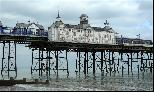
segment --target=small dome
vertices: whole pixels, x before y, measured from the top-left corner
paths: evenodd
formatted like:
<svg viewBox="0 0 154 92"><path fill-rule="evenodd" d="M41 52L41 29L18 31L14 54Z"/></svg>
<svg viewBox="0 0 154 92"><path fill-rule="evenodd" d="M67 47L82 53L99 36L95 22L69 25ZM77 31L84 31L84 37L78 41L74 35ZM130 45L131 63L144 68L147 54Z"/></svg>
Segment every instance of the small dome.
<svg viewBox="0 0 154 92"><path fill-rule="evenodd" d="M89 17L85 14L81 14L80 18L81 17Z"/></svg>

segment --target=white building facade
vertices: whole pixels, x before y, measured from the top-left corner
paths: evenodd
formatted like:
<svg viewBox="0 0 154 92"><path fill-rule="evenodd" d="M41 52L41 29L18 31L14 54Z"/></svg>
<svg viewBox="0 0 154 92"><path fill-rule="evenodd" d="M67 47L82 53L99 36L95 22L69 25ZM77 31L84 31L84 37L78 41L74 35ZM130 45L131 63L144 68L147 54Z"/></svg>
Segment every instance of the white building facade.
<svg viewBox="0 0 154 92"><path fill-rule="evenodd" d="M80 17L80 24L74 25L68 24L64 24L62 20L60 18L58 13L58 15L57 20L49 27L48 28L48 38L50 41L61 42L67 42L78 43L82 43L99 44L116 44L115 34L116 34L113 29L109 26L109 22L108 24L106 20L105 26L104 28L98 27L91 27L89 23L88 25L88 16L86 14L82 14Z"/></svg>

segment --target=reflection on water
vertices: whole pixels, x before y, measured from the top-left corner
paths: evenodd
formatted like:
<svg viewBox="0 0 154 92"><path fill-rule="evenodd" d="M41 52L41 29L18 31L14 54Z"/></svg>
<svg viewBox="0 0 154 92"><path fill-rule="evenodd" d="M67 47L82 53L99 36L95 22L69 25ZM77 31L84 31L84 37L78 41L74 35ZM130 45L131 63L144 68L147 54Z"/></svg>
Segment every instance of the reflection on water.
<svg viewBox="0 0 154 92"><path fill-rule="evenodd" d="M53 77L48 80L50 80L50 84L40 84L26 85L22 85L20 84L12 86L6 87L1 86L0 89L0 90L9 91L20 91L25 90L30 91L28 90L37 91L42 91L44 90L49 91L47 90L54 91L63 91L61 90L70 91L78 91L80 90L85 91L89 90L90 91L100 91L98 90L107 91L128 91L153 91L153 75L154 74L146 72L148 73L143 73L139 74L139 78L138 75L125 75L122 77L121 75L111 76L101 76L103 77L98 76L99 74L95 76L94 76L91 74L90 74L85 77L84 75L72 77L64 78L64 76L60 78Z"/></svg>

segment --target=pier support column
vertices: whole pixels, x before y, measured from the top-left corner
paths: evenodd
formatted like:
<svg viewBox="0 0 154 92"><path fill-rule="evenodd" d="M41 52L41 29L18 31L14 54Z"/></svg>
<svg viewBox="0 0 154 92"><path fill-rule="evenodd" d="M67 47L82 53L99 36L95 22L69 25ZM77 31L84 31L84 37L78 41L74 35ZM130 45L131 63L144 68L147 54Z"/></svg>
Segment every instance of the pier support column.
<svg viewBox="0 0 154 92"><path fill-rule="evenodd" d="M79 59L78 57L79 61L77 62L79 62L78 67L79 65L79 69L78 72L79 70L79 74L80 76L81 64L81 52L79 52Z"/></svg>
<svg viewBox="0 0 154 92"><path fill-rule="evenodd" d="M131 72L133 75L133 63L132 65L133 59L133 55L132 57L133 53L131 52L130 51L130 55L131 63Z"/></svg>
<svg viewBox="0 0 154 92"><path fill-rule="evenodd" d="M69 75L68 64L68 50L64 50L66 51L66 56L67 68L66 67L67 71L67 78Z"/></svg>
<svg viewBox="0 0 154 92"><path fill-rule="evenodd" d="M115 53L116 52L112 51L112 60L113 64L112 62L113 66L113 71L115 77L116 70L116 67L115 56L114 57Z"/></svg>
<svg viewBox="0 0 154 92"><path fill-rule="evenodd" d="M49 77L50 75L50 59L52 59L50 56L50 50L47 50L46 53L47 54L46 61L46 69L45 67L46 71L46 76Z"/></svg>
<svg viewBox="0 0 154 92"><path fill-rule="evenodd" d="M103 62L104 62L103 59L103 51L101 51L101 76L105 76L104 75Z"/></svg>
<svg viewBox="0 0 154 92"><path fill-rule="evenodd" d="M141 51L141 65L140 70L145 72L144 65L145 67L143 60L143 51Z"/></svg>
<svg viewBox="0 0 154 92"><path fill-rule="evenodd" d="M110 75L111 76L112 67L111 66L113 61L111 59L111 54L110 50L108 50L109 56L108 55L109 60L108 58L109 62L109 69L108 67Z"/></svg>
<svg viewBox="0 0 154 92"><path fill-rule="evenodd" d="M88 74L88 70L89 68L88 63L89 59L88 52L86 54L86 59L87 67L86 65L87 70L87 74Z"/></svg>
<svg viewBox="0 0 154 92"><path fill-rule="evenodd" d="M59 56L58 51L55 51L56 64L56 66L55 66L57 73L56 71L57 77L58 79L58 54Z"/></svg>
<svg viewBox="0 0 154 92"><path fill-rule="evenodd" d="M50 51L50 58L53 60L50 60L50 65L49 63L50 71L49 69L50 73L51 74L56 75L56 78L59 78L59 74L61 73L66 74L67 78L69 76L68 63L68 54L69 50L65 50L55 49L54 51Z"/></svg>
<svg viewBox="0 0 154 92"><path fill-rule="evenodd" d="M150 72L153 73L153 54L154 53L150 52L150 60L152 60L150 67Z"/></svg>
<svg viewBox="0 0 154 92"><path fill-rule="evenodd" d="M86 53L87 53L85 50L84 57L84 73L86 76L86 55L87 57Z"/></svg>
<svg viewBox="0 0 154 92"><path fill-rule="evenodd" d="M108 72L108 64L107 66L108 58L105 56L107 56L106 49L104 52L104 60L105 58L104 62L105 60L105 64L106 76Z"/></svg>
<svg viewBox="0 0 154 92"><path fill-rule="evenodd" d="M96 58L95 60L95 54L96 52L94 50L92 54L93 58L93 74L95 77L95 64L96 60L95 62Z"/></svg>
<svg viewBox="0 0 154 92"><path fill-rule="evenodd" d="M129 68L130 64L128 63L130 63L129 59L130 61L129 53L127 53L127 56L128 60L127 58L128 62L127 60L128 70L128 76L129 74L130 69Z"/></svg>
<svg viewBox="0 0 154 92"><path fill-rule="evenodd" d="M3 52L2 61L2 67L1 74L3 78L8 78L8 80L11 76L12 77L16 78L17 77L17 73L16 58L16 42L12 43L14 42L8 41L3 41L3 50L2 54Z"/></svg>
<svg viewBox="0 0 154 92"><path fill-rule="evenodd" d="M50 56L50 51L45 48L33 48L32 51L32 58L31 73L32 77L40 77L38 78L43 77L47 78L46 77L48 78L50 75L50 59L52 59Z"/></svg>

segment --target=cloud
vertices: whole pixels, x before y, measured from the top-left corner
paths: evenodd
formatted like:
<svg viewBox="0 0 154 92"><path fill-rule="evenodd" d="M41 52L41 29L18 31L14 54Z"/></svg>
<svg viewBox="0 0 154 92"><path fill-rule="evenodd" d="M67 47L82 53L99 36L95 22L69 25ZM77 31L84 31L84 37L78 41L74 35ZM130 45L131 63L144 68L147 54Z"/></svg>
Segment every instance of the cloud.
<svg viewBox="0 0 154 92"><path fill-rule="evenodd" d="M39 0L41 1L35 0L0 0L0 20L2 20L3 24L6 25L10 26L14 26L17 21L22 22L26 22L29 20L36 22L38 22L43 25L47 29L56 19L58 9L60 11L60 15L64 23L74 24L78 24L79 22L79 16L83 13L87 14L89 17L89 23L93 26L99 26L104 27L103 23L107 18L114 30L123 35L128 35L133 37L138 33L142 34L142 38L147 38L147 37L152 40L154 35L150 35L153 33L153 4L153 0L101 0ZM146 35L143 34L146 32Z"/></svg>
<svg viewBox="0 0 154 92"><path fill-rule="evenodd" d="M153 0L140 0L139 3L139 9L144 10L150 10L150 12L153 7Z"/></svg>

